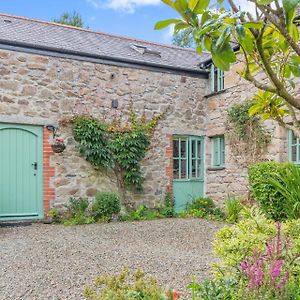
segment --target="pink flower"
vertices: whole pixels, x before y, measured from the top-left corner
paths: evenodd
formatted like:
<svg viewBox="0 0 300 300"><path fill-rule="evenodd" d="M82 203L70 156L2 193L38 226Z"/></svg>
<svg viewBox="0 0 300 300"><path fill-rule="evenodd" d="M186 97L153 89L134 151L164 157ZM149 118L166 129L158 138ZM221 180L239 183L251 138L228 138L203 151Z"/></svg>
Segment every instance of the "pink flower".
<svg viewBox="0 0 300 300"><path fill-rule="evenodd" d="M270 276L272 280L276 280L280 275L282 270L283 261L281 260L277 260L271 265L270 270Z"/></svg>
<svg viewBox="0 0 300 300"><path fill-rule="evenodd" d="M286 272L283 277L281 281L278 285L277 287L280 289L282 289L286 283L288 279L289 275L289 274L290 273Z"/></svg>

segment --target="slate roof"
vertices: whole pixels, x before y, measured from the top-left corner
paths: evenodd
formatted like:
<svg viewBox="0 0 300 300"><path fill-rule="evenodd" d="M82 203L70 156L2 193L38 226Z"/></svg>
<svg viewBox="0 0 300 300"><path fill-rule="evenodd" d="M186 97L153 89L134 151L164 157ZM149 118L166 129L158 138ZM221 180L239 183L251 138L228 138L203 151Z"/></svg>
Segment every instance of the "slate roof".
<svg viewBox="0 0 300 300"><path fill-rule="evenodd" d="M53 23L4 14L0 14L0 43L6 44L25 45L40 49L49 48L62 52L73 52L79 54L87 54L103 58L110 58L116 60L142 64L146 64L156 65L162 67L168 67L202 72L199 67L200 63L207 60L210 56L208 53L198 54L193 50L187 49L131 38L93 31L88 29L81 29L69 26Z"/></svg>

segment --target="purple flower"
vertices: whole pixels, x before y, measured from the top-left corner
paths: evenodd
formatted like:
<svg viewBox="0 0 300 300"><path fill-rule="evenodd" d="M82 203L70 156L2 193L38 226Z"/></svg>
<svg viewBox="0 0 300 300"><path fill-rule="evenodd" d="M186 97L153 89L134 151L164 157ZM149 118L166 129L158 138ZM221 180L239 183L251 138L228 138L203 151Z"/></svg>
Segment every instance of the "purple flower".
<svg viewBox="0 0 300 300"><path fill-rule="evenodd" d="M278 287L277 285L278 289L282 289L286 283L288 279L289 275L289 272L286 272L283 277L281 281L278 285Z"/></svg>
<svg viewBox="0 0 300 300"><path fill-rule="evenodd" d="M271 265L270 270L270 276L272 280L276 280L280 275L282 270L283 261L281 260L277 260Z"/></svg>

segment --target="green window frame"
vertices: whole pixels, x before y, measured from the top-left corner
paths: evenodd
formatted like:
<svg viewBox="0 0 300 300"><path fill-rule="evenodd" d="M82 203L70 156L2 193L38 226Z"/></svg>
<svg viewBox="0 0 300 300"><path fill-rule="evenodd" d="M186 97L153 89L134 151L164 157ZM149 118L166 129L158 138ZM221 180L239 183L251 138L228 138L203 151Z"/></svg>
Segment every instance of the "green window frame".
<svg viewBox="0 0 300 300"><path fill-rule="evenodd" d="M202 137L195 137L175 136L173 139L173 180L202 180L204 176L203 160L204 148L204 141Z"/></svg>
<svg viewBox="0 0 300 300"><path fill-rule="evenodd" d="M225 163L225 142L224 135L222 135L218 136L212 137L212 166L215 167L224 167Z"/></svg>
<svg viewBox="0 0 300 300"><path fill-rule="evenodd" d="M288 155L289 161L294 163L295 164L300 165L300 138L297 137L292 130L289 130L288 133Z"/></svg>
<svg viewBox="0 0 300 300"><path fill-rule="evenodd" d="M210 70L210 92L213 93L218 92L224 90L224 71L221 70L217 68L212 64Z"/></svg>

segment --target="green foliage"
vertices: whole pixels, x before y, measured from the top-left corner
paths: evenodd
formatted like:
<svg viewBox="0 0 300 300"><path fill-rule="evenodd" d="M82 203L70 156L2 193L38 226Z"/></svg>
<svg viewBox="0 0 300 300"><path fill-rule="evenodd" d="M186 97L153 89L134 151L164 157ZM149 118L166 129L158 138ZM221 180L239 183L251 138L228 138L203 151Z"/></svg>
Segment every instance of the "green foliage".
<svg viewBox="0 0 300 300"><path fill-rule="evenodd" d="M192 295L192 300L233 300L237 300L236 295L236 286L237 282L235 280L226 278L222 279L215 280L206 280L199 284L195 280L187 286L191 289Z"/></svg>
<svg viewBox="0 0 300 300"><path fill-rule="evenodd" d="M288 163L264 162L253 165L249 167L249 175L250 191L252 196L258 203L263 212L270 218L277 220L282 220L299 216L299 195L297 192L299 188L297 180L299 180L299 171L292 164ZM293 176L298 176L294 178Z"/></svg>
<svg viewBox="0 0 300 300"><path fill-rule="evenodd" d="M211 53L212 60L215 66L224 71L228 71L232 64L236 62L238 55L244 63L244 70L239 73L241 77L252 83L257 89L255 108L251 111L251 115L258 114L264 119L271 118L275 120L281 125L295 128L299 134L299 121L296 112L300 107L296 86L297 79L300 75L300 54L298 25L299 21L296 17L299 0L286 0L281 2L269 0L252 1L256 11L253 16L250 11L244 12L239 9L239 1L232 0L228 2L220 0L217 5L215 0L161 0L179 14L180 18L160 21L155 25L155 29L161 29L170 25L174 25L174 33L188 30L192 32L198 53L205 50ZM284 117L288 114L293 116L293 124L289 124Z"/></svg>
<svg viewBox="0 0 300 300"><path fill-rule="evenodd" d="M57 19L53 19L53 22L72 26L81 28L85 27L84 22L81 16L78 12L74 11L72 12L65 12Z"/></svg>
<svg viewBox="0 0 300 300"><path fill-rule="evenodd" d="M50 217L54 223L60 223L61 221L62 216L60 211L56 208L51 208L53 209L50 209L48 213L48 217Z"/></svg>
<svg viewBox="0 0 300 300"><path fill-rule="evenodd" d="M191 48L195 47L193 39L191 30L189 29L185 29L173 35L172 39L172 43L173 45L185 48Z"/></svg>
<svg viewBox="0 0 300 300"><path fill-rule="evenodd" d="M88 210L89 204L88 200L89 199L72 197L71 199L70 197L69 203L65 205L68 211L67 215L61 217L64 225L75 225L90 224L95 222L94 218L90 216L90 214Z"/></svg>
<svg viewBox="0 0 300 300"><path fill-rule="evenodd" d="M84 198L76 197L71 197L68 204L65 204L65 206L71 216L72 217L85 214L89 206L89 202L88 199Z"/></svg>
<svg viewBox="0 0 300 300"><path fill-rule="evenodd" d="M87 215L81 214L82 215L77 215L73 217L70 218L66 218L63 222L63 224L68 226L77 225L91 224L95 223L95 221L93 217Z"/></svg>
<svg viewBox="0 0 300 300"><path fill-rule="evenodd" d="M84 292L85 298L89 300L135 300L133 299L142 300L142 299L149 300L171 300L175 299L171 290L165 290L160 287L154 277L147 277L142 271L136 271L133 275L125 268L119 275L111 276L105 275L98 277L95 281L95 287L87 287Z"/></svg>
<svg viewBox="0 0 300 300"><path fill-rule="evenodd" d="M244 219L234 225L223 227L217 234L214 243L214 253L220 258L220 262L215 264L214 268L217 275L220 276L224 276L221 274L231 274L238 271L239 263L243 261L248 257L252 255L254 250L263 251L267 241L276 236L276 230L275 221L268 219L255 208L249 209L244 208L243 214ZM294 220L292 221L288 221L282 225L282 235L286 237L290 242L292 246L291 250L293 255L300 255L300 220ZM297 261L295 261L291 272L299 274L299 266Z"/></svg>
<svg viewBox="0 0 300 300"><path fill-rule="evenodd" d="M122 191L122 200L126 206L125 190L130 188L138 191L142 191L142 184L144 179L141 172L140 163L144 158L149 147L152 134L158 122L163 114L154 117L147 123L144 117L138 120L134 111L132 109L130 122L122 126L117 122L108 124L88 116L78 116L72 119L74 136L78 144L78 148L80 152L85 158L89 162L96 168L113 170L117 178L119 187Z"/></svg>
<svg viewBox="0 0 300 300"><path fill-rule="evenodd" d="M276 190L284 199L281 204L282 206L282 213L284 214L284 218L291 219L298 219L300 216L300 171L299 167L293 164L285 164L285 167L278 170L278 173L272 174L269 173L267 177L264 180L265 184L270 184L270 186Z"/></svg>
<svg viewBox="0 0 300 300"><path fill-rule="evenodd" d="M214 202L211 198L199 198L189 204L186 211L178 213L177 216L182 217L187 217L202 218L216 220L224 220L224 214L222 210L218 207L217 208Z"/></svg>
<svg viewBox="0 0 300 300"><path fill-rule="evenodd" d="M249 101L241 104L236 104L230 107L228 111L228 118L229 126L227 136L229 140L231 147L236 155L243 155L247 157L246 161L251 162L259 160L261 155L271 141L271 137L269 133L265 130L261 123L260 117L254 116L249 115L249 109L253 106L253 102Z"/></svg>
<svg viewBox="0 0 300 300"><path fill-rule="evenodd" d="M165 216L160 214L159 211L152 209L150 209L144 205L141 205L137 207L137 209L131 211L127 214L123 216L122 215L122 220L125 221L133 221L152 220L157 219L165 217Z"/></svg>
<svg viewBox="0 0 300 300"><path fill-rule="evenodd" d="M159 209L159 214L165 217L173 217L175 214L173 200L172 193L168 192L165 195L164 202L164 206Z"/></svg>
<svg viewBox="0 0 300 300"><path fill-rule="evenodd" d="M230 197L225 200L226 214L225 212L226 217L226 221L229 223L235 223L238 221L240 213L243 208L239 197L233 196L234 197Z"/></svg>
<svg viewBox="0 0 300 300"><path fill-rule="evenodd" d="M120 212L121 208L119 196L115 193L111 192L98 192L95 197L95 201L92 206L92 214L96 220L100 220L104 218L111 219L112 215L117 214Z"/></svg>

